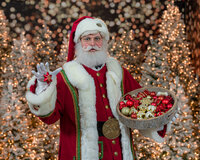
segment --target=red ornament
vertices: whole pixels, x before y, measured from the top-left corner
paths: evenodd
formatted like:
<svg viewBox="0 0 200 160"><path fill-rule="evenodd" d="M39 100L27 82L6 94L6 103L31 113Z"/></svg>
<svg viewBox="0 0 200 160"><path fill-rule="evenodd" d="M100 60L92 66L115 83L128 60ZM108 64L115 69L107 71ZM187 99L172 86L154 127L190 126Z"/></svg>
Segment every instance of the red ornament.
<svg viewBox="0 0 200 160"><path fill-rule="evenodd" d="M144 90L144 92L146 95L150 95L150 92L148 90Z"/></svg>
<svg viewBox="0 0 200 160"><path fill-rule="evenodd" d="M125 97L125 100L130 100L132 98L131 95L127 94Z"/></svg>
<svg viewBox="0 0 200 160"><path fill-rule="evenodd" d="M164 104L168 104L169 102L169 100L167 99L163 99L162 102Z"/></svg>
<svg viewBox="0 0 200 160"><path fill-rule="evenodd" d="M153 96L153 98L155 101L158 97L157 96Z"/></svg>
<svg viewBox="0 0 200 160"><path fill-rule="evenodd" d="M167 107L168 109L172 108L173 104L168 104Z"/></svg>
<svg viewBox="0 0 200 160"><path fill-rule="evenodd" d="M129 99L126 103L126 105L130 107L134 105L134 102L130 100Z"/></svg>
<svg viewBox="0 0 200 160"><path fill-rule="evenodd" d="M159 105L161 102L162 101L158 99L155 101L156 105Z"/></svg>
<svg viewBox="0 0 200 160"><path fill-rule="evenodd" d="M120 110L125 107L127 106L124 104L120 105L119 108Z"/></svg>
<svg viewBox="0 0 200 160"><path fill-rule="evenodd" d="M151 105L156 106L157 106L155 102L152 102Z"/></svg>
<svg viewBox="0 0 200 160"><path fill-rule="evenodd" d="M156 94L155 92L154 92L150 92L150 94L152 97L157 95Z"/></svg>
<svg viewBox="0 0 200 160"><path fill-rule="evenodd" d="M159 112L158 111L157 116L161 116L163 113L164 112Z"/></svg>
<svg viewBox="0 0 200 160"><path fill-rule="evenodd" d="M131 118L136 119L137 119L137 114L136 113L132 113L131 116Z"/></svg>
<svg viewBox="0 0 200 160"><path fill-rule="evenodd" d="M124 105L125 103L126 102L122 101L118 104L120 105Z"/></svg>
<svg viewBox="0 0 200 160"><path fill-rule="evenodd" d="M164 96L158 96L158 98L159 100L163 100L164 98Z"/></svg>
<svg viewBox="0 0 200 160"><path fill-rule="evenodd" d="M52 80L51 78L53 76L49 74L49 73L48 71L44 76L44 82L47 82L48 84L53 81Z"/></svg>

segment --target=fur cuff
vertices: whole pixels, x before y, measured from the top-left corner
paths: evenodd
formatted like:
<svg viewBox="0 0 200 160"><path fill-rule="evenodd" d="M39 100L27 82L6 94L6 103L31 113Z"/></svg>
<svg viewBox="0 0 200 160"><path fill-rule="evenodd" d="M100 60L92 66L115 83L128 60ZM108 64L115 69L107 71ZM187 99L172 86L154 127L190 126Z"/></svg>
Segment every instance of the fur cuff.
<svg viewBox="0 0 200 160"><path fill-rule="evenodd" d="M28 82L27 89L29 91L27 91L25 96L28 102L29 107L32 113L36 115L37 116L43 116L47 115L53 111L54 110L57 96L57 92L56 87L57 81L55 78L51 83L49 87L44 91L38 95L35 94L30 91L30 86L35 84L35 76ZM37 111L34 106L39 106L39 108Z"/></svg>

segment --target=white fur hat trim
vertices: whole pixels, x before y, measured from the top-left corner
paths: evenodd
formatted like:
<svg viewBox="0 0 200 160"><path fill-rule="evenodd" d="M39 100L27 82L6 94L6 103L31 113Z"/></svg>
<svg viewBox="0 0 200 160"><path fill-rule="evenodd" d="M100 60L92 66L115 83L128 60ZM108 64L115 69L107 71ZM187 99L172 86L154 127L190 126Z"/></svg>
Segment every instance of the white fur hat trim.
<svg viewBox="0 0 200 160"><path fill-rule="evenodd" d="M79 39L82 35L84 32L93 31L91 32L98 31L99 31L102 36L108 41L109 39L109 34L106 24L100 19L95 18L97 19L95 19L87 18L83 20L78 24L78 25L75 32L74 42L77 43Z"/></svg>

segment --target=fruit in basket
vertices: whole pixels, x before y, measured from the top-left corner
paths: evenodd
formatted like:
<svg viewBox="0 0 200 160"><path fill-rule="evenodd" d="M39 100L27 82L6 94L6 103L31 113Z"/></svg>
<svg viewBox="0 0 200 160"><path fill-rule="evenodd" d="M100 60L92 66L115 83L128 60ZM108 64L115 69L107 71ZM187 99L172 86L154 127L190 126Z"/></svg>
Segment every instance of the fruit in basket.
<svg viewBox="0 0 200 160"><path fill-rule="evenodd" d="M146 89L143 91L136 94L138 95L133 95L127 94L123 100L119 103L119 109L124 116L130 117L133 119L147 119L155 117L162 115L166 112L173 107L174 100L173 99L167 92L159 92L151 91L151 92Z"/></svg>

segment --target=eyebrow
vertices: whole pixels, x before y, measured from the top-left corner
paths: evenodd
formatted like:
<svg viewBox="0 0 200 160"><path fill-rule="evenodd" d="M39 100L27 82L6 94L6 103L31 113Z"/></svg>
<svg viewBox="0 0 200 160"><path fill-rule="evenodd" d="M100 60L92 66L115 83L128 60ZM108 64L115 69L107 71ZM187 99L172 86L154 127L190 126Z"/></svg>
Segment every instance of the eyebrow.
<svg viewBox="0 0 200 160"><path fill-rule="evenodd" d="M93 34L88 34L90 35L86 35L80 38L84 38L89 36ZM98 36L102 38L101 34L97 35L93 36L93 37L97 37Z"/></svg>

